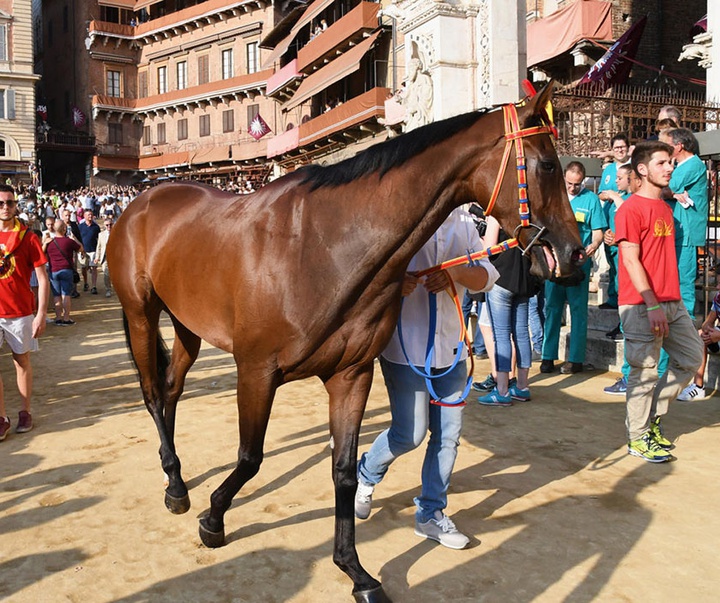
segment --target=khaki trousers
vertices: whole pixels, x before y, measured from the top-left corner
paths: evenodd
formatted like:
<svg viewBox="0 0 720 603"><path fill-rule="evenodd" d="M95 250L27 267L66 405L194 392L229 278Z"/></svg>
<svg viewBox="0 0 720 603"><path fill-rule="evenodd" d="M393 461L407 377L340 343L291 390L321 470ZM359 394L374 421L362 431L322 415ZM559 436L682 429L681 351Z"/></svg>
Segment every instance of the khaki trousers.
<svg viewBox="0 0 720 603"><path fill-rule="evenodd" d="M682 300L660 303L669 324L669 335L665 338L653 336L647 316L647 310L645 304L620 306L619 311L625 339L625 355L630 367L626 397L626 424L628 439L632 441L640 438L648 431L651 420L666 414L670 401L675 399L692 378L700 365L702 358L703 344ZM658 381L657 366L661 349L665 349L670 358L668 369Z"/></svg>

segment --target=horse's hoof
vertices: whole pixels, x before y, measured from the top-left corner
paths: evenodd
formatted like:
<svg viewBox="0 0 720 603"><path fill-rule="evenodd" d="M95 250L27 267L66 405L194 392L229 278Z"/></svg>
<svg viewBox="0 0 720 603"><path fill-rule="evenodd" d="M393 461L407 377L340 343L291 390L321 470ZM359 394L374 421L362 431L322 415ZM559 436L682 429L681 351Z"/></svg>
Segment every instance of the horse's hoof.
<svg viewBox="0 0 720 603"><path fill-rule="evenodd" d="M205 520L204 518L200 520L199 529L199 535L202 542L207 548L219 548L225 544L225 535L222 529L218 532L210 531L204 524Z"/></svg>
<svg viewBox="0 0 720 603"><path fill-rule="evenodd" d="M357 603L392 603L390 598L386 594L381 586L372 589L359 591L353 591L353 595Z"/></svg>
<svg viewBox="0 0 720 603"><path fill-rule="evenodd" d="M182 497L178 498L171 495L166 491L165 494L165 505L170 512L174 514L182 514L187 512L190 508L190 499L188 494L186 494Z"/></svg>

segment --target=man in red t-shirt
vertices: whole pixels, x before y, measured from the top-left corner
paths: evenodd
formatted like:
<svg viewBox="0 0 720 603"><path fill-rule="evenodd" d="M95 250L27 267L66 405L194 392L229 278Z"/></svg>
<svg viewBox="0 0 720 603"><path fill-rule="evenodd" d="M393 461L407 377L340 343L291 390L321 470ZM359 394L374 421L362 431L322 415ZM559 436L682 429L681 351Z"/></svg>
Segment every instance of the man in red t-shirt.
<svg viewBox="0 0 720 603"><path fill-rule="evenodd" d="M46 259L37 236L16 219L16 202L13 187L0 184L0 346L6 341L11 349L16 372L16 379L22 403L22 408L16 428L17 433L29 432L33 427L31 414L32 370L29 351L37 351L37 339L45 330L49 289L49 281L45 267ZM3 383L0 375L0 441L5 439L12 424L6 414ZM33 316L36 301L30 286L30 277L34 270L39 284L37 316Z"/></svg>
<svg viewBox="0 0 720 603"><path fill-rule="evenodd" d="M673 169L671 158L672 148L661 142L649 141L637 144L632 156L632 166L642 181L640 189L623 203L615 216L616 236L619 247L619 311L625 339L625 354L630 367L626 396L627 410L628 452L650 462L664 462L673 459L669 451L674 445L662 434L661 417L667 413L670 400L674 400L690 380L701 363L703 345L681 298L675 247L672 209L661 199L661 191L668 185ZM657 381L657 365L662 348L669 354L670 362L667 372Z"/></svg>

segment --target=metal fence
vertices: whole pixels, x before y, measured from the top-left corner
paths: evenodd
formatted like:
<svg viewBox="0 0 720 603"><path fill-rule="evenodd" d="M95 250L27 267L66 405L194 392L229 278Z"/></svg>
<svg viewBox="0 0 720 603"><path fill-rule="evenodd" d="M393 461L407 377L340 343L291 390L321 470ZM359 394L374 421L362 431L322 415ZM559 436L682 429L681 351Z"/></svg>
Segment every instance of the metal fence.
<svg viewBox="0 0 720 603"><path fill-rule="evenodd" d="M654 126L660 107L672 105L678 108L682 114L680 126L686 127L695 132L718 129L720 125L720 105L707 103L700 93L682 92L673 95L659 94L654 88L615 87L610 93L598 95L586 90L560 91L554 97L555 120L559 131L558 154L573 156L589 156L591 151L608 150L612 136L618 133L626 133L632 142L645 139L654 133Z"/></svg>

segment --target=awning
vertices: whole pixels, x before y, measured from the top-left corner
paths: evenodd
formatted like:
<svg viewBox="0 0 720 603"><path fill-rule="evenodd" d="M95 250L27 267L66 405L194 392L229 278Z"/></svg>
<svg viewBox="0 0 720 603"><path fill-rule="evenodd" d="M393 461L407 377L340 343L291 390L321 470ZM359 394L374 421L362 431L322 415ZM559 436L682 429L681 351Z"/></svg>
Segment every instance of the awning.
<svg viewBox="0 0 720 603"><path fill-rule="evenodd" d="M313 19L317 18L319 14L332 4L335 0L315 0L305 11L303 15L293 27L291 31L296 35L304 26L310 23Z"/></svg>
<svg viewBox="0 0 720 603"><path fill-rule="evenodd" d="M301 84L292 99L282 106L282 110L286 111L295 107L314 95L359 69L362 58L369 51L382 31L378 31L321 69L306 78Z"/></svg>
<svg viewBox="0 0 720 603"><path fill-rule="evenodd" d="M297 22L308 7L308 5L294 7L259 43L259 48L271 49L275 48L281 41L289 35L293 27Z"/></svg>
<svg viewBox="0 0 720 603"><path fill-rule="evenodd" d="M612 2L590 0L575 2L545 18L534 21L527 26L527 67L537 65L560 55L568 51L578 42L583 39L603 41L613 40L612 27Z"/></svg>
<svg viewBox="0 0 720 603"><path fill-rule="evenodd" d="M271 67L274 62L284 55L287 50L296 37L296 34L292 33L278 43L270 54L266 57L261 66L262 69L267 69Z"/></svg>
<svg viewBox="0 0 720 603"><path fill-rule="evenodd" d="M289 34L275 45L274 49L262 64L262 68L268 68L285 53L303 27L308 24L324 10L333 3L334 0L316 0L311 5L303 9L304 10L290 30ZM268 36L268 38L281 26L279 24ZM267 37L261 44L261 46L266 43Z"/></svg>
<svg viewBox="0 0 720 603"><path fill-rule="evenodd" d="M219 162L228 160L230 148L228 145L219 145L217 146L203 147L197 150L194 154L190 155L190 164L198 164Z"/></svg>
<svg viewBox="0 0 720 603"><path fill-rule="evenodd" d="M163 0L137 0L134 9L136 12L148 7L154 4L161 2Z"/></svg>
<svg viewBox="0 0 720 603"><path fill-rule="evenodd" d="M98 5L111 7L128 10L134 10L135 6L136 0L98 0Z"/></svg>

